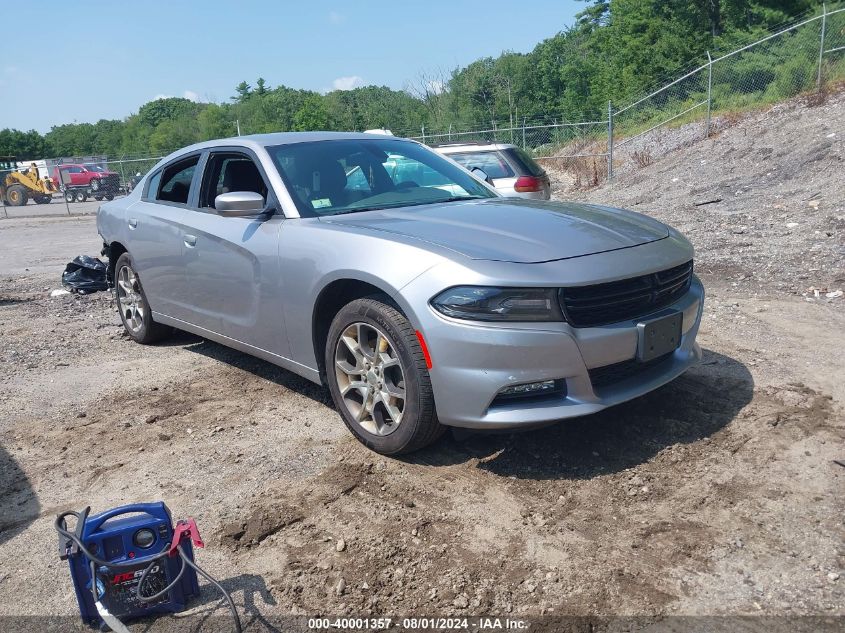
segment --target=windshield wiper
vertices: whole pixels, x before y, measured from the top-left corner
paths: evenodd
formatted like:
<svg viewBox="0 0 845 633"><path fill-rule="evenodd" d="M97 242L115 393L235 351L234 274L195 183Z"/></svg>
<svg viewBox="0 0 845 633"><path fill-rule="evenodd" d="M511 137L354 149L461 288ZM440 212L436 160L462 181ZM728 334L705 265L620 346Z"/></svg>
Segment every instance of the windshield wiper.
<svg viewBox="0 0 845 633"><path fill-rule="evenodd" d="M471 196L455 196L443 199L441 199L431 202L434 203L449 202L467 200L485 199L488 197L484 196L473 195Z"/></svg>

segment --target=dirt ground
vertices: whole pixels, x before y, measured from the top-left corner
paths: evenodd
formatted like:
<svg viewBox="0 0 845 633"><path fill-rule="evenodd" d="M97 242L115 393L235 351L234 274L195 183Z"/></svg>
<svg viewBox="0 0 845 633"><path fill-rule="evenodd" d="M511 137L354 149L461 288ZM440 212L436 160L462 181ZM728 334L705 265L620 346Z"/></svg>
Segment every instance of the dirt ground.
<svg viewBox="0 0 845 633"><path fill-rule="evenodd" d="M108 294L50 297L64 264L77 254L99 252L93 217L0 219L0 592L0 616L71 615L77 611L65 564L57 559L52 520L61 509L105 509L127 502L164 499L177 517L195 516L208 546L196 558L233 593L248 631L278 630L282 616L502 616L531 619L533 630L565 630L555 616L585 616L567 630L603 630L603 616L654 616L626 627L637 631L674 616L753 616L744 630L777 629L765 616L816 616L808 630L840 630L845 622L845 468L833 460L845 460L845 297L825 296L845 287L844 99L812 109L798 103L740 122L711 139L657 158L654 164L580 197L646 212L683 230L697 246L697 268L709 292L699 340L706 351L702 365L647 397L589 417L522 434L450 436L410 458L391 459L372 454L351 439L322 389L266 363L184 333L159 346L141 347L123 336ZM205 589L193 615L225 614L212 591ZM167 617L132 629L165 631Z"/></svg>

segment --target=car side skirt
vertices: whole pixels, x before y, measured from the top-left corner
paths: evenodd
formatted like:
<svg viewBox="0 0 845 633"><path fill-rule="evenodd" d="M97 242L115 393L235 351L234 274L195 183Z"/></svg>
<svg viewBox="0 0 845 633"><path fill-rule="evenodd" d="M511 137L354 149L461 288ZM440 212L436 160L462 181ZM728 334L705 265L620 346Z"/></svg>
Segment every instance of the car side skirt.
<svg viewBox="0 0 845 633"><path fill-rule="evenodd" d="M171 326L180 330L192 333L225 346L261 359L283 368L303 377L317 384L322 384L319 371L269 351L223 335L181 320L153 311L152 315L154 320L158 323Z"/></svg>

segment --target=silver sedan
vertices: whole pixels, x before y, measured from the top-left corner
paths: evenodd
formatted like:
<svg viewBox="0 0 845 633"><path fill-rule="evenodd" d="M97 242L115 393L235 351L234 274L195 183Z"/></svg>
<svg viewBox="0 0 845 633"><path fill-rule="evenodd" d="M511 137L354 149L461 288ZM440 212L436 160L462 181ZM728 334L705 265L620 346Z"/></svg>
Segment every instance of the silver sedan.
<svg viewBox="0 0 845 633"><path fill-rule="evenodd" d="M332 133L283 133L219 140L193 145L164 158L126 198L102 205L96 224L105 244L117 307L129 336L139 343L153 343L177 327L269 361L327 387L343 420L361 442L382 454L414 451L434 441L447 426L492 429L536 426L597 411L647 393L678 376L701 357L696 340L705 292L693 272L692 247L678 232L650 218L628 211L581 204L501 198L491 187L450 160L413 141L375 135Z"/></svg>

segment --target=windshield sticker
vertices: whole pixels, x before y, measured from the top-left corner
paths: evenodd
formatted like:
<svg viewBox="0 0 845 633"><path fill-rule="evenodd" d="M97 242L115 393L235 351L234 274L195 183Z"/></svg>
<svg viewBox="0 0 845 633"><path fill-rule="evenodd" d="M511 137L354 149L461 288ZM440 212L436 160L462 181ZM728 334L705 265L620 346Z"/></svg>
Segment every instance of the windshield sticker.
<svg viewBox="0 0 845 633"><path fill-rule="evenodd" d="M328 207L332 206L331 200L327 198L317 199L311 201L312 207L315 209L319 209Z"/></svg>

